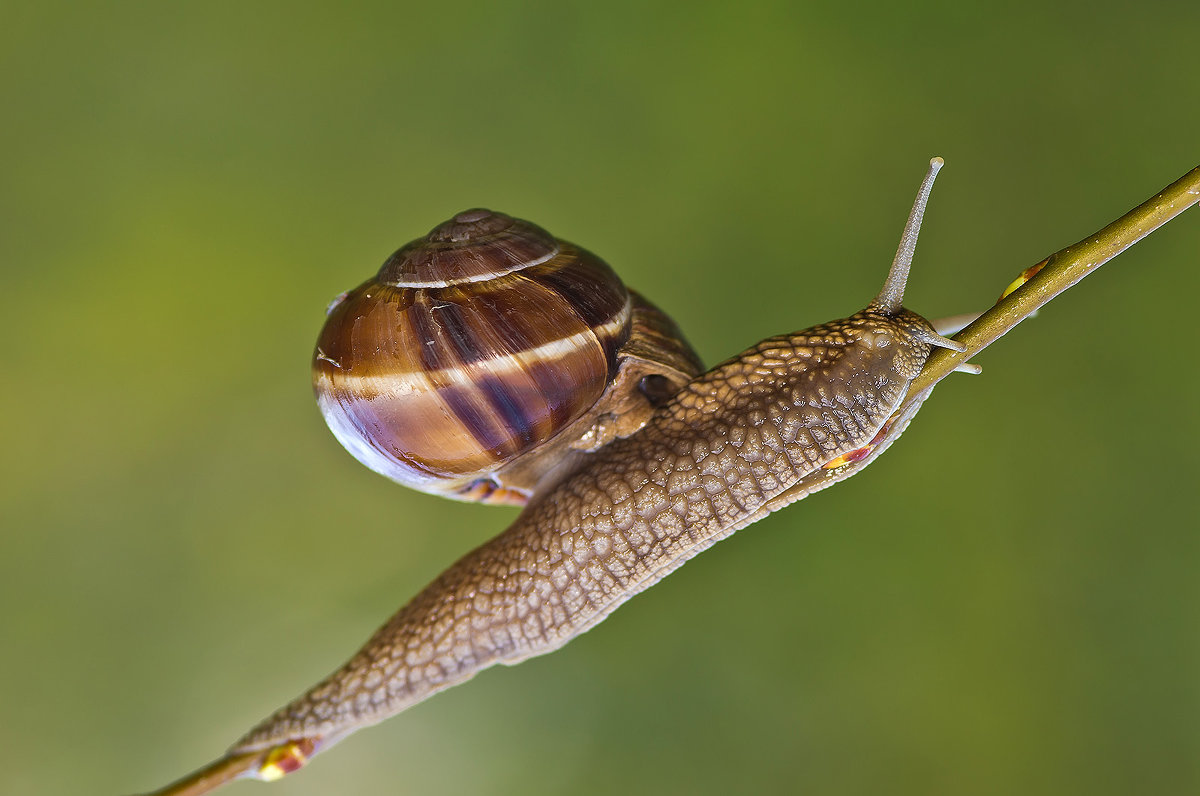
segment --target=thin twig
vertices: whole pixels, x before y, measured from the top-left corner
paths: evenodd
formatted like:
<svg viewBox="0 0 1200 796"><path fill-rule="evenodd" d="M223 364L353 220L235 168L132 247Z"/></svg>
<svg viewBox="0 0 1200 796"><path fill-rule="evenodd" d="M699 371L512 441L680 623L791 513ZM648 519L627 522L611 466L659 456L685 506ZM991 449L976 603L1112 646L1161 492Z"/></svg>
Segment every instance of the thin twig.
<svg viewBox="0 0 1200 796"><path fill-rule="evenodd" d="M1039 308L1099 267L1178 215L1200 201L1200 167L1197 167L1136 208L1087 238L1048 257L1040 271L1026 283L1004 298L952 338L968 346L962 353L940 348L933 352L922 371L909 387L909 401L920 395L984 348L1009 331Z"/></svg>
<svg viewBox="0 0 1200 796"><path fill-rule="evenodd" d="M163 788L143 795L146 796L201 796L245 775L251 770L262 764L263 752L251 752L239 755L224 757L204 767Z"/></svg>

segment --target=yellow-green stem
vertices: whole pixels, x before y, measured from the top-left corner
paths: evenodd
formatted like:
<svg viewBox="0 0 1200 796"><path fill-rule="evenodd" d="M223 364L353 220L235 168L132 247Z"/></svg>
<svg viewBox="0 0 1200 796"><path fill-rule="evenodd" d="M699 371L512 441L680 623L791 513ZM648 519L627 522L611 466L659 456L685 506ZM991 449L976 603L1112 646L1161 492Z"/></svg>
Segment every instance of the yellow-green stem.
<svg viewBox="0 0 1200 796"><path fill-rule="evenodd" d="M935 351L909 389L909 396L918 396L1045 304L1093 271L1190 207L1200 202L1200 167L1197 167L1136 208L1087 238L1048 257L1045 266L1026 283L1004 298L953 337L968 347L962 353L940 348Z"/></svg>
<svg viewBox="0 0 1200 796"><path fill-rule="evenodd" d="M244 754L224 757L161 789L142 796L201 796L215 790L221 786L246 775L250 771L261 766L265 752L252 752Z"/></svg>

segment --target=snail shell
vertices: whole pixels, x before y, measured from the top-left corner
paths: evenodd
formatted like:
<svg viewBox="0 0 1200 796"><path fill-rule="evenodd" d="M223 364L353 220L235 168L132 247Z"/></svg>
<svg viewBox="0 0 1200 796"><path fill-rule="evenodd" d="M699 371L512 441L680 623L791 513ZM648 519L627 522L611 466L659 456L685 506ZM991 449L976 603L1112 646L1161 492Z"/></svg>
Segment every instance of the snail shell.
<svg viewBox="0 0 1200 796"><path fill-rule="evenodd" d="M701 363L674 323L658 309L626 287L604 261L528 222L478 208L460 214L392 254L373 279L334 300L312 359L314 390L327 424L342 444L364 465L404 485L457 499L523 504L544 479L561 477L575 468L585 453L640 429L654 410L701 370Z"/></svg>

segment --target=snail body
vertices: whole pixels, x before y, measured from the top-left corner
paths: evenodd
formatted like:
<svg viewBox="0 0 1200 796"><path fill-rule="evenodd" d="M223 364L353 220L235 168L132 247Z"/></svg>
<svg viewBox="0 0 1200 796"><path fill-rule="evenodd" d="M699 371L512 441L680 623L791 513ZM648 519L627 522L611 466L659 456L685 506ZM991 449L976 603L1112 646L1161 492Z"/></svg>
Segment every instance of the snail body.
<svg viewBox="0 0 1200 796"><path fill-rule="evenodd" d="M603 261L526 223L489 211L469 210L393 254L376 277L334 303L314 354L314 388L331 430L359 460L396 481L454 498L525 504L510 528L456 562L400 610L341 668L246 734L218 761L160 794L202 793L234 776L275 779L304 765L314 753L496 663L511 664L555 650L709 546L777 509L862 470L898 438L929 393L908 394L934 347L964 349L901 303L923 213L941 159L934 159L921 187L883 290L865 309L847 318L763 341L700 375L698 360L669 317L618 282ZM579 377L577 398L542 370ZM503 334L488 332L491 321L506 327Z"/></svg>
<svg viewBox="0 0 1200 796"><path fill-rule="evenodd" d="M776 508L851 475L883 451L877 446L868 457L828 470L823 465L867 446L889 420L929 352L935 331L921 317L906 311L892 317L868 309L846 320L767 340L686 385L637 435L615 441L595 454L593 460L531 503L506 532L459 560L391 619L342 669L252 731L232 749L236 753L269 749L307 738L316 748L358 728L373 724L496 663L510 664L552 651L605 618L611 611L709 546ZM863 404L843 399L846 393L826 388L827 378L874 396ZM906 424L914 411L894 422Z"/></svg>
<svg viewBox="0 0 1200 796"><path fill-rule="evenodd" d="M923 211L940 160L935 160L925 180L885 287L866 309L848 318L764 341L684 384L633 433L615 438L586 456L586 462L536 493L511 528L458 561L405 606L341 669L251 731L229 752L235 756L261 752L295 761L357 729L379 721L494 664L511 664L555 649L596 624L621 604L717 541L782 506L859 471L896 439L920 406L919 401L896 413L933 346L962 349L900 303Z"/></svg>

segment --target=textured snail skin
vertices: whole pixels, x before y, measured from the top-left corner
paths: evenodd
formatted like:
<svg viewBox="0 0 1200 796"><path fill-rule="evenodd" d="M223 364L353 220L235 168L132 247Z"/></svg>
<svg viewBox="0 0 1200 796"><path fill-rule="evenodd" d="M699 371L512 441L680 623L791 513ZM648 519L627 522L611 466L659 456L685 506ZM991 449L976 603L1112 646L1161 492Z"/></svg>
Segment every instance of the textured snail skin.
<svg viewBox="0 0 1200 796"><path fill-rule="evenodd" d="M637 433L592 453L585 464L530 503L509 529L459 560L404 607L338 671L248 733L229 754L260 750L303 739L325 746L354 730L380 721L497 663L511 664L552 651L604 619L611 611L709 546L777 508L856 472L894 441L919 406L919 401L893 417L938 336L927 320L903 308L889 311L874 304L853 317L764 341L690 382Z"/></svg>

